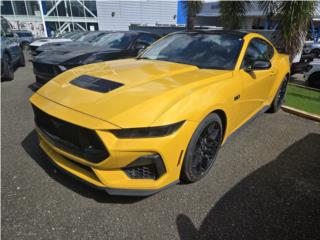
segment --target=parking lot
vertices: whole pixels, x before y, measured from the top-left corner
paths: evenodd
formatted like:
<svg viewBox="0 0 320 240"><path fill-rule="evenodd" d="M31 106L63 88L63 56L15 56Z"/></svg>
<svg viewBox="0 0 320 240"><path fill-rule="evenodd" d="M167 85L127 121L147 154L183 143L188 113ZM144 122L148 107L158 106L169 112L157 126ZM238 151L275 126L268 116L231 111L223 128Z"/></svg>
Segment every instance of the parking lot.
<svg viewBox="0 0 320 240"><path fill-rule="evenodd" d="M262 115L245 127L222 148L215 164L208 176L194 184L180 184L147 198L139 198L110 196L101 191L93 189L65 175L51 165L37 146L37 139L34 129L32 109L28 101L33 92L31 86L34 81L31 62L27 62L27 66L16 71L14 81L1 83L2 97L2 147L2 207L2 239L182 239L316 239L320 235L320 124L315 122L282 112Z"/></svg>

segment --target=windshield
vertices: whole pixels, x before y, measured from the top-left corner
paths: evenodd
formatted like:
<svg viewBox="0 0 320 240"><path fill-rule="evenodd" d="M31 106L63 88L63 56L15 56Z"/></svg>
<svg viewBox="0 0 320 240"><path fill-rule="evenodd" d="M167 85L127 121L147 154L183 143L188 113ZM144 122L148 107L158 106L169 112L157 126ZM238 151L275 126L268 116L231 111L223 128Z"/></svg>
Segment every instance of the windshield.
<svg viewBox="0 0 320 240"><path fill-rule="evenodd" d="M100 36L105 34L107 33L99 32L90 32L87 34L83 35L76 40L76 41L83 42L90 42L94 41L100 37Z"/></svg>
<svg viewBox="0 0 320 240"><path fill-rule="evenodd" d="M241 49L243 40L236 36L228 34L200 33L180 33L178 34L170 35L157 42L144 52L139 58L174 62L198 66L200 68L219 69L230 70L234 69L239 53Z"/></svg>
<svg viewBox="0 0 320 240"><path fill-rule="evenodd" d="M81 32L79 32L72 35L67 38L69 38L74 41L76 41L80 38L87 35L89 32L85 31Z"/></svg>
<svg viewBox="0 0 320 240"><path fill-rule="evenodd" d="M93 46L95 46L103 48L108 48L125 49L128 47L132 40L133 40L134 36L133 34L129 34L123 33L119 32L121 33L110 33L98 38L97 40L92 42Z"/></svg>
<svg viewBox="0 0 320 240"><path fill-rule="evenodd" d="M55 38L68 38L78 33L79 32L66 32L64 33L60 34Z"/></svg>

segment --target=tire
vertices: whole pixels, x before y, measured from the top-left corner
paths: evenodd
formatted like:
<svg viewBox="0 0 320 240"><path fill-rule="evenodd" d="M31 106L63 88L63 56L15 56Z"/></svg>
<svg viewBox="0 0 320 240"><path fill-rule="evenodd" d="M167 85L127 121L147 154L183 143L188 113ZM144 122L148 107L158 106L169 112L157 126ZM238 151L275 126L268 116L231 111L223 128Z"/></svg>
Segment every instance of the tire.
<svg viewBox="0 0 320 240"><path fill-rule="evenodd" d="M317 73L314 73L309 77L307 83L308 81L308 86L313 88L320 89L320 72L315 72Z"/></svg>
<svg viewBox="0 0 320 240"><path fill-rule="evenodd" d="M212 113L205 118L200 124L195 131L188 145L186 153L184 159L181 171L181 175L180 177L183 182L190 183L195 182L199 180L207 174L212 167L214 162L216 158L221 145L223 133L223 127L222 122L218 114Z"/></svg>
<svg viewBox="0 0 320 240"><path fill-rule="evenodd" d="M281 107L282 103L283 104L286 91L288 82L288 77L286 76L282 82L270 107L267 111L269 113L274 113L278 112Z"/></svg>
<svg viewBox="0 0 320 240"><path fill-rule="evenodd" d="M18 62L18 66L20 67L24 67L26 65L25 60L25 58L24 53L22 48L21 51L20 57Z"/></svg>
<svg viewBox="0 0 320 240"><path fill-rule="evenodd" d="M320 49L315 49L311 51L311 55L312 54L314 58L319 58L320 56Z"/></svg>
<svg viewBox="0 0 320 240"><path fill-rule="evenodd" d="M14 78L14 67L10 57L6 52L3 56L3 69L2 80L7 81L13 80Z"/></svg>

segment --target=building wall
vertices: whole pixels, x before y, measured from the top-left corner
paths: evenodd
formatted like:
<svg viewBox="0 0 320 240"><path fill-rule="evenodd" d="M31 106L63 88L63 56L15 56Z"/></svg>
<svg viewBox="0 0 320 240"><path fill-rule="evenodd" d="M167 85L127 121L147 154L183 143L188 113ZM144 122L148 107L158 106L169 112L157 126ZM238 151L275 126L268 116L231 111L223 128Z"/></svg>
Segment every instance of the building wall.
<svg viewBox="0 0 320 240"><path fill-rule="evenodd" d="M176 1L97 1L97 9L99 29L102 30L128 30L131 23L132 24L146 24L150 25L161 24L176 24L177 12L177 5L178 5Z"/></svg>

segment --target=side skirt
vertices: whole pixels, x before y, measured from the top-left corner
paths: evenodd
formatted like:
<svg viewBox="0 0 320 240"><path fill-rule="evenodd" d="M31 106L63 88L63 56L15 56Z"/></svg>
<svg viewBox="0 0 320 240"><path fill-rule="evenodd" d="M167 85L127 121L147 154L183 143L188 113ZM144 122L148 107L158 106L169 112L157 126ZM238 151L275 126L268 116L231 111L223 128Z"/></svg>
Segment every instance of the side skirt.
<svg viewBox="0 0 320 240"><path fill-rule="evenodd" d="M239 134L240 130L244 129L245 128L258 117L266 112L270 107L270 105L266 105L249 119L242 125L232 133L228 136L226 140L222 146L223 146L236 136Z"/></svg>

